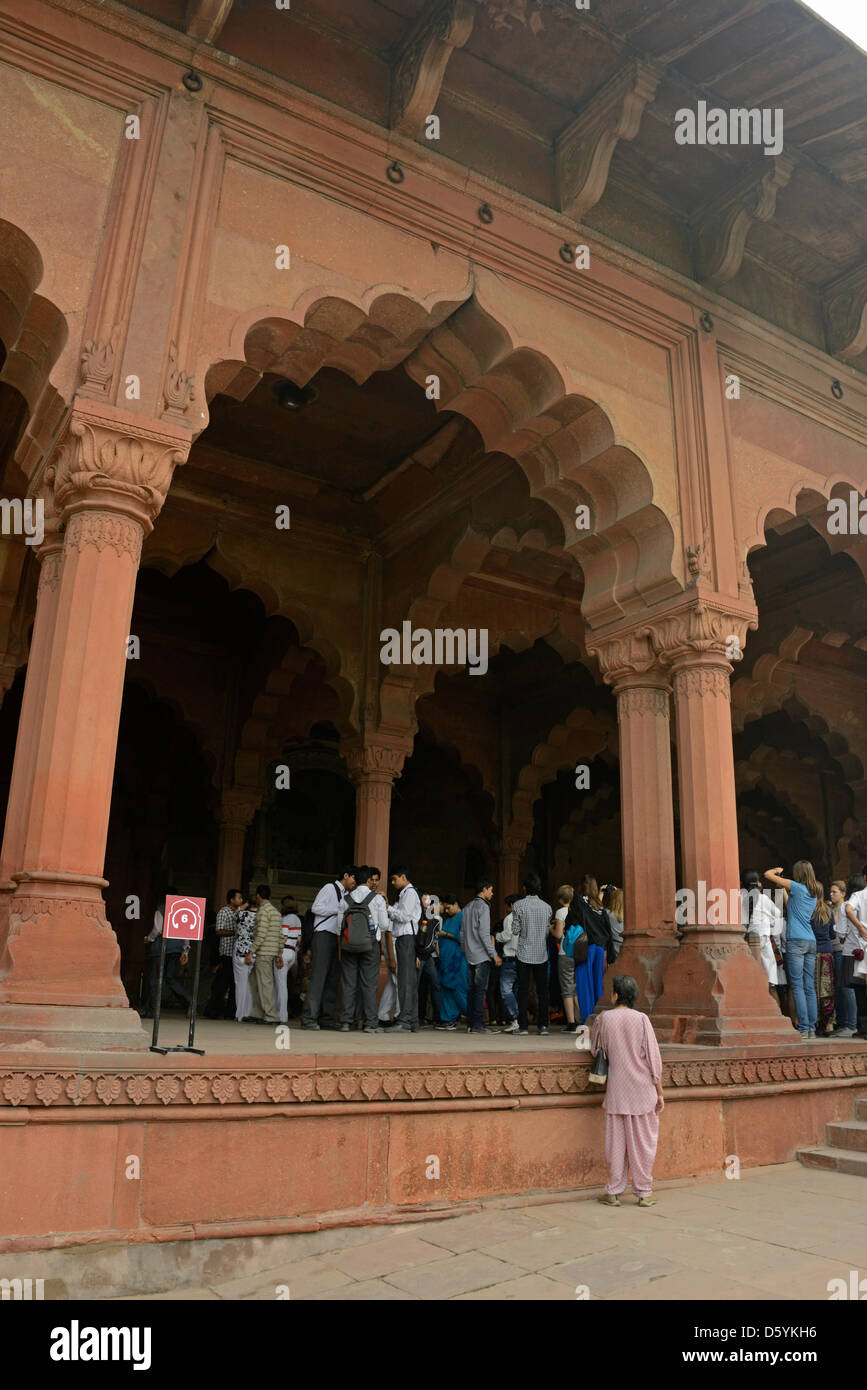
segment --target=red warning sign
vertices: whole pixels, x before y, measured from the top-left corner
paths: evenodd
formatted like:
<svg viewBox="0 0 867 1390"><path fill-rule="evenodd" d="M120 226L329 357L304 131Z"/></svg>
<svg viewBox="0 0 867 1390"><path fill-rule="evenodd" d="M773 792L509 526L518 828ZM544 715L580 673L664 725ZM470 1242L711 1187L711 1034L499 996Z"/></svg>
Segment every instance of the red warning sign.
<svg viewBox="0 0 867 1390"><path fill-rule="evenodd" d="M206 899L178 896L168 896L166 900L164 926L164 933L166 940L203 940Z"/></svg>

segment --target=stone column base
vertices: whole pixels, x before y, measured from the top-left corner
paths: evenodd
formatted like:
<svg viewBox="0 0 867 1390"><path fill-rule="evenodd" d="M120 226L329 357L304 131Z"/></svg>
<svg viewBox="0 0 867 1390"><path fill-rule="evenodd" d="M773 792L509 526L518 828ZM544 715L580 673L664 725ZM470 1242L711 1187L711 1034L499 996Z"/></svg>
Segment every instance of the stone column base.
<svg viewBox="0 0 867 1390"><path fill-rule="evenodd" d="M605 976L605 993L597 1009L599 1013L610 1006L610 992L614 976L627 975L635 979L638 986L637 1008L652 1015L656 1004L663 989L663 981L677 953L679 944L676 937L669 935L662 937L651 933L630 932L625 939L623 949L616 962L608 967Z"/></svg>
<svg viewBox="0 0 867 1390"><path fill-rule="evenodd" d="M766 974L744 941L741 929L699 928L689 930L664 976L663 991L653 1010L653 1024L660 1042L710 1046L733 1046L767 1044L786 1045L798 1040L789 1020L784 1018L769 992Z"/></svg>
<svg viewBox="0 0 867 1390"><path fill-rule="evenodd" d="M35 873L18 875L16 892L0 892L0 1047L40 1046L68 1050L103 1048L145 1049L149 1042L137 1015L130 1007L119 973L120 953L116 936L107 920L100 890L105 880Z"/></svg>
<svg viewBox="0 0 867 1390"><path fill-rule="evenodd" d="M77 1006L0 1003L0 1054L10 1050L48 1049L66 1052L108 1050L116 1051L147 1050L150 1040L137 1013L127 1005L120 1007L85 1007Z"/></svg>

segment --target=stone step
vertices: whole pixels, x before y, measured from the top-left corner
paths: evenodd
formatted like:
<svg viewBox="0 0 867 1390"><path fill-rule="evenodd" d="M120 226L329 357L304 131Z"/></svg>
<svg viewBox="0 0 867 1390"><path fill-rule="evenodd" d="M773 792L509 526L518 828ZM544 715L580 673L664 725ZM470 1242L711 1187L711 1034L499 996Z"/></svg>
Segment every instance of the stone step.
<svg viewBox="0 0 867 1390"><path fill-rule="evenodd" d="M811 1149L797 1151L797 1158L804 1166L829 1170L867 1177L867 1153L844 1149L839 1149L828 1146L822 1146Z"/></svg>
<svg viewBox="0 0 867 1390"><path fill-rule="evenodd" d="M831 1122L826 1124L826 1144L832 1147L863 1152L867 1152L867 1120L855 1119L855 1120Z"/></svg>

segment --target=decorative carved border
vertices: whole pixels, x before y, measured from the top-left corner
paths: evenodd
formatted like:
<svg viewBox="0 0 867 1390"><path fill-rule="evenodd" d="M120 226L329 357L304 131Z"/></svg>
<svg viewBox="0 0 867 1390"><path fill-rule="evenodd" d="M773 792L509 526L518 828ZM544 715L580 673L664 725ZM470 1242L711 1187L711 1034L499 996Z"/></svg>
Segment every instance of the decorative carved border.
<svg viewBox="0 0 867 1390"><path fill-rule="evenodd" d="M158 1105L189 1108L198 1105L259 1105L391 1101L398 1102L535 1097L596 1093L588 1078L590 1060L522 1065L497 1064L385 1067L381 1065L290 1070L261 1069L133 1070L81 1072L70 1069L16 1068L0 1071L0 1108L36 1107L98 1107ZM776 1085L781 1082L867 1078L867 1049L855 1052L764 1058L729 1058L665 1063L663 1085L672 1090L722 1086Z"/></svg>

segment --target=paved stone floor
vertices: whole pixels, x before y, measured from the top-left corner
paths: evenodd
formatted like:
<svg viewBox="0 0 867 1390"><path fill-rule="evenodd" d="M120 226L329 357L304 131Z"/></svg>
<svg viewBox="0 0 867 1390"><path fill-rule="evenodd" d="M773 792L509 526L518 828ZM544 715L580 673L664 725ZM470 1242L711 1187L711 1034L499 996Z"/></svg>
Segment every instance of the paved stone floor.
<svg viewBox="0 0 867 1390"><path fill-rule="evenodd" d="M498 1032L490 1035L469 1035L463 1025L453 1032L443 1032L427 1027L415 1034L403 1032L394 1035L390 1030L370 1035L358 1030L348 1034L330 1030L308 1031L295 1019L289 1024L288 1050L284 1033L278 1040L277 1027L207 1019L200 1016L197 1020L195 1046L204 1048L207 1055L274 1056L355 1056L362 1060L369 1056L463 1052L498 1052L506 1048L552 1052L575 1052L576 1036L563 1033L561 1025L554 1025L548 1037L539 1037L534 1027L526 1037L505 1036ZM168 1012L161 1018L159 1045L187 1044L189 1023L179 1012ZM151 1035L152 1021L144 1019L143 1025Z"/></svg>
<svg viewBox="0 0 867 1390"><path fill-rule="evenodd" d="M268 1241L261 1241L261 1271L195 1288L171 1289L143 1299L225 1300L290 1298L294 1300L575 1300L577 1296L597 1300L828 1300L828 1280L867 1274L867 1183L863 1178L806 1169L796 1163L746 1171L738 1180L717 1179L661 1186L655 1208L639 1209L628 1195L620 1209L603 1208L591 1195L531 1204L502 1198L469 1215L403 1225L340 1229L287 1238L298 1256L286 1260L287 1237L280 1240L280 1262L268 1265Z"/></svg>
<svg viewBox="0 0 867 1390"><path fill-rule="evenodd" d="M357 1060L373 1057L432 1054L442 1055L450 1052L501 1053L506 1050L520 1056L529 1052L569 1054L576 1050L576 1035L565 1034L557 1023L548 1036L540 1037L534 1027L525 1038L495 1032L489 1035L469 1035L463 1026L452 1032L437 1031L428 1026L417 1033L392 1034L390 1030L371 1035L358 1031L347 1034L332 1030L306 1031L296 1019L289 1026L289 1035L278 1036L276 1027L207 1019L200 1016L197 1021L195 1045L204 1049L206 1056L266 1056L308 1058L313 1055L331 1057L351 1057ZM162 1016L159 1039L161 1045L187 1044L189 1023L179 1012L170 1011ZM727 1055L728 1050L687 1048L682 1045L665 1045L666 1056L686 1052L707 1052L715 1058ZM792 1044L800 1053L807 1047L820 1053L833 1044L823 1040L808 1044L800 1044L797 1031L792 1028ZM837 1043L837 1047L866 1048L867 1040L856 1039L848 1044ZM145 1019L143 1023L150 1037L153 1022Z"/></svg>

